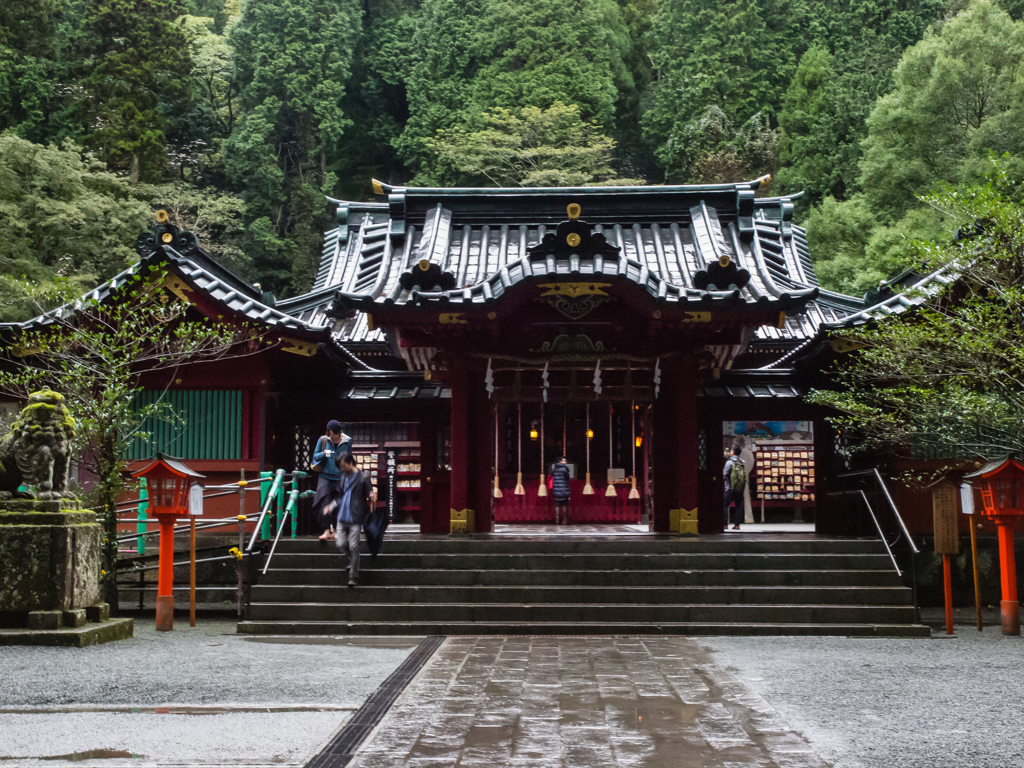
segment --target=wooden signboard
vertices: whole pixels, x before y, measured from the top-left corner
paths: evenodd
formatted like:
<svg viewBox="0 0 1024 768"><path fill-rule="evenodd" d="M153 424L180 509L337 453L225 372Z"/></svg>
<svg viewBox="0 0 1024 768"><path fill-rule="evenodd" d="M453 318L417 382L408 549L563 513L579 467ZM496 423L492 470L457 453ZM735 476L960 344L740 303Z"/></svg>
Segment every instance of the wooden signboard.
<svg viewBox="0 0 1024 768"><path fill-rule="evenodd" d="M935 553L940 554L946 554L955 555L959 553L958 513L959 489L948 481L944 480L932 488L933 512L933 527L935 538Z"/></svg>

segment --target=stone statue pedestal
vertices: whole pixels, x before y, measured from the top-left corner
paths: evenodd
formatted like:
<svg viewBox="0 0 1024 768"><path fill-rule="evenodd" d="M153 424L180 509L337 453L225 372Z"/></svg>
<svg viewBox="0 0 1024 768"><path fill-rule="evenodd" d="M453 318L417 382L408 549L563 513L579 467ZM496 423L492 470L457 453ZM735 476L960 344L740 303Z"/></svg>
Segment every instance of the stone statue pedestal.
<svg viewBox="0 0 1024 768"><path fill-rule="evenodd" d="M77 503L69 500L47 501L18 501L0 501L0 613L0 645L65 645L79 647L133 636L132 619L110 620L108 606L100 601L99 583L102 531L94 512L77 508Z"/></svg>

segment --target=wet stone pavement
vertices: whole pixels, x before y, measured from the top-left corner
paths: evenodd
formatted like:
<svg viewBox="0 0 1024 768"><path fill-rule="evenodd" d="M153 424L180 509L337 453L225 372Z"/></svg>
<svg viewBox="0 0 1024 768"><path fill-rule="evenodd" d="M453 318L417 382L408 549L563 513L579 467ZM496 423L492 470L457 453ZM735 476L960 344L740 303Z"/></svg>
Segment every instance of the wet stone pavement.
<svg viewBox="0 0 1024 768"><path fill-rule="evenodd" d="M694 639L678 637L629 638L625 637L449 637L399 699L350 765L354 768L452 768L456 766L563 768L729 768L817 768L827 766L760 696L715 663Z"/></svg>

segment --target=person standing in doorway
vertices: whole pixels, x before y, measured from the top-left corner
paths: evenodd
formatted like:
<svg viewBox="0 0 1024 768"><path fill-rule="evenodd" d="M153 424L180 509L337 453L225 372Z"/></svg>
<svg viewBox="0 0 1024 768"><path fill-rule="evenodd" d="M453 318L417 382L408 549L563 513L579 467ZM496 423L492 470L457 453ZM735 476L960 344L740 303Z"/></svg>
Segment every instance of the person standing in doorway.
<svg viewBox="0 0 1024 768"><path fill-rule="evenodd" d="M740 530L740 522L744 514L743 505L743 490L746 485L746 470L741 457L742 449L737 445L732 448L732 454L726 462L723 470L724 488L724 514L727 527L731 516L732 530ZM735 502L735 510L730 516L730 506Z"/></svg>
<svg viewBox="0 0 1024 768"><path fill-rule="evenodd" d="M735 443L741 450L740 457L744 465L746 473L747 481L744 486L743 493L744 522L751 523L761 523L761 510L753 508L751 500L751 480L755 467L755 456L753 452L746 442L745 438L741 436L736 439Z"/></svg>
<svg viewBox="0 0 1024 768"><path fill-rule="evenodd" d="M341 493L337 516L337 546L349 557L349 573L348 588L354 588L358 585L360 554L360 536L363 524L376 504L376 492L367 473L358 469L353 454L346 452L340 457L340 467L342 472Z"/></svg>
<svg viewBox="0 0 1024 768"><path fill-rule="evenodd" d="M311 465L319 469L319 476L317 490L312 504L316 521L324 529L319 537L322 541L335 539L334 527L335 511L340 498L341 470L338 463L343 444L352 439L343 433L341 424L336 420L330 420L326 428L326 434L320 437L314 449Z"/></svg>
<svg viewBox="0 0 1024 768"><path fill-rule="evenodd" d="M570 482L570 471L566 457L561 456L551 469L552 484L551 488L555 503L555 525L561 525L568 524L568 504L571 493Z"/></svg>

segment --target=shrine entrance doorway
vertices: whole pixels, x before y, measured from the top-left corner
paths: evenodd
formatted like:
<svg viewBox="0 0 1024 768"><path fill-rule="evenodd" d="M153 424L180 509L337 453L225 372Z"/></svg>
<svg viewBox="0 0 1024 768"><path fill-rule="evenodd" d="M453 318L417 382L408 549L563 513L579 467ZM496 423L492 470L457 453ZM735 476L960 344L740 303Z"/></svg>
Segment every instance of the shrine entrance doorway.
<svg viewBox="0 0 1024 768"><path fill-rule="evenodd" d="M544 403L542 399L494 402L496 431L493 518L495 526L546 525L555 523L555 501L549 481L552 465L565 455L570 473L569 526L630 526L627 530L637 533L649 528L647 439L649 403L610 397L604 400L590 391L591 398Z"/></svg>

